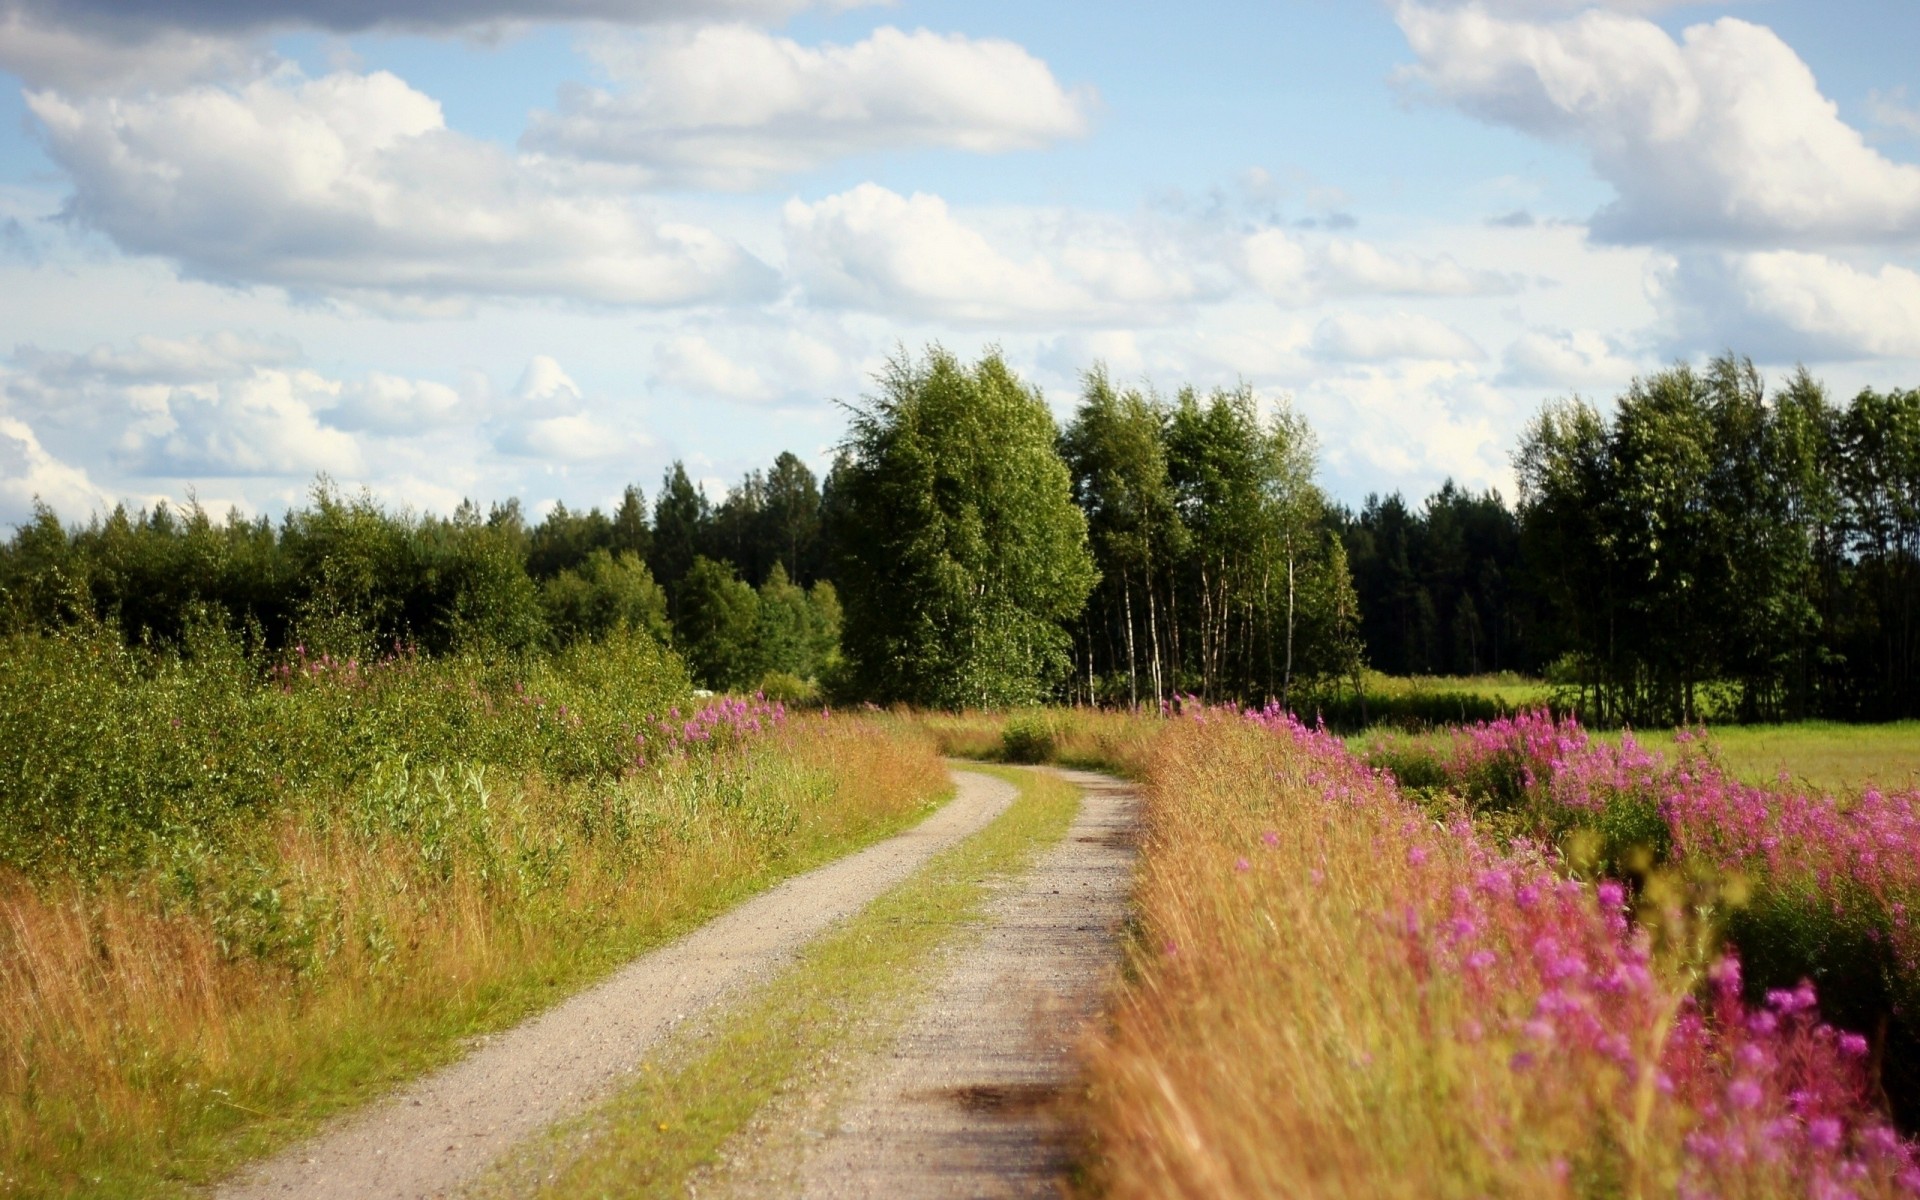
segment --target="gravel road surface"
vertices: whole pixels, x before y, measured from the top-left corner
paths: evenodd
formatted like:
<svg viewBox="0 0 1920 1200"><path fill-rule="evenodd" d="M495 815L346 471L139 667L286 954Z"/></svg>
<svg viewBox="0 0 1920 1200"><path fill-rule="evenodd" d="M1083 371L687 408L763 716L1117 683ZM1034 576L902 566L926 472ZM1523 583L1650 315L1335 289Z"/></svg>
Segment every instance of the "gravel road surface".
<svg viewBox="0 0 1920 1200"><path fill-rule="evenodd" d="M1083 772L1061 772L1084 791L1083 805L1066 838L993 902L980 940L952 956L940 981L889 1053L872 1062L798 1171L798 1192L805 1197L880 1197L913 1200L953 1197L1057 1196L1072 1155L1071 1125L1059 1099L1075 1084L1072 1044L1095 1014L1119 964L1119 943L1131 886L1137 793L1119 780Z"/></svg>

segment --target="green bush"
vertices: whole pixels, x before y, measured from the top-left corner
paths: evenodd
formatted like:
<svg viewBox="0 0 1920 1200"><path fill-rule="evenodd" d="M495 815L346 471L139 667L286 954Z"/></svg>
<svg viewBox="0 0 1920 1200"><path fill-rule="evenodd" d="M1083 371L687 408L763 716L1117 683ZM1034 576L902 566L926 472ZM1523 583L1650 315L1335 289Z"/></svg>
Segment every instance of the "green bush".
<svg viewBox="0 0 1920 1200"><path fill-rule="evenodd" d="M1052 721L1046 715L1037 713L1012 716L1007 722L1002 733L1002 753L1006 761L1016 763L1043 763L1050 760L1056 748L1057 733Z"/></svg>

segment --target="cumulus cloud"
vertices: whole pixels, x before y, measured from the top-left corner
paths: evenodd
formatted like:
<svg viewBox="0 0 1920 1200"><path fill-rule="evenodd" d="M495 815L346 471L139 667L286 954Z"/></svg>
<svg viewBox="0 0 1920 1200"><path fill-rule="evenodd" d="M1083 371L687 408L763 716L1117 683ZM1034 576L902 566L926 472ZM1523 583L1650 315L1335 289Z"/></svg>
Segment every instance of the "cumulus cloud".
<svg viewBox="0 0 1920 1200"><path fill-rule="evenodd" d="M1615 389L1623 389L1636 373L1636 365L1621 354L1608 338L1592 330L1554 332L1530 331L1516 338L1502 354L1503 368L1497 382L1516 386Z"/></svg>
<svg viewBox="0 0 1920 1200"><path fill-rule="evenodd" d="M1438 319L1419 314L1397 313L1378 316L1344 311L1321 320L1314 333L1311 349L1316 357L1326 360L1346 362L1380 362L1405 359L1416 360L1472 361L1484 358L1484 353L1469 337Z"/></svg>
<svg viewBox="0 0 1920 1200"><path fill-rule="evenodd" d="M547 415L569 415L578 411L584 400L580 387L552 356L536 355L530 360L513 389L514 408L521 412L530 411Z"/></svg>
<svg viewBox="0 0 1920 1200"><path fill-rule="evenodd" d="M1117 314L1148 323L1163 319L1183 305L1216 293L1218 286L1177 242L1154 240L1091 218L1026 233L1023 245L1001 244L954 215L940 197L919 192L907 198L871 182L811 204L791 200L784 210L790 270L815 300L828 305L973 324L1111 323Z"/></svg>
<svg viewBox="0 0 1920 1200"><path fill-rule="evenodd" d="M256 368L286 366L302 358L298 345L284 338L262 338L223 330L203 337L175 338L141 335L123 345L101 344L78 354L51 353L34 346L19 347L13 356L17 365L30 373L39 387L94 383L141 384L202 382L243 377Z"/></svg>
<svg viewBox="0 0 1920 1200"><path fill-rule="evenodd" d="M48 505L66 521L109 507L108 499L83 470L56 459L41 444L33 429L23 421L0 413L0 521L24 522L36 502Z"/></svg>
<svg viewBox="0 0 1920 1200"><path fill-rule="evenodd" d="M1511 493L1513 476L1509 456L1513 412L1511 406L1474 365L1440 361L1410 361L1357 368L1313 379L1298 392L1298 405L1321 434L1329 476L1356 492L1361 481L1371 490L1384 478L1389 486L1419 496L1448 477L1472 488L1496 487Z"/></svg>
<svg viewBox="0 0 1920 1200"><path fill-rule="evenodd" d="M448 130L438 103L387 72L306 78L286 73L233 88L202 86L160 96L76 99L44 90L28 94L49 152L74 182L67 217L106 234L126 251L169 258L190 274L228 283L277 285L305 294L398 296L432 303L476 296L557 297L625 305L676 305L764 296L775 286L772 270L711 230L653 217L624 198L578 188L536 164Z"/></svg>
<svg viewBox="0 0 1920 1200"><path fill-rule="evenodd" d="M651 444L645 433L607 419L611 414L593 411L608 406L591 404L580 386L553 356L535 355L522 372L499 419L489 426L495 451L510 457L541 460L556 467L612 461Z"/></svg>
<svg viewBox="0 0 1920 1200"><path fill-rule="evenodd" d="M1886 91L1874 91L1869 94L1868 109L1874 121L1883 129L1903 137L1920 138L1920 110L1909 103L1906 86L1902 85Z"/></svg>
<svg viewBox="0 0 1920 1200"><path fill-rule="evenodd" d="M573 86L562 93L556 111L535 114L522 143L528 149L582 159L634 166L646 182L742 190L848 155L904 147L939 146L984 153L1037 148L1084 132L1091 95L1064 90L1045 63L1012 42L883 27L856 44L811 47L743 25L718 25L659 33L591 50L619 86L618 90Z"/></svg>
<svg viewBox="0 0 1920 1200"><path fill-rule="evenodd" d="M1920 357L1920 272L1890 263L1867 269L1822 254L1785 250L1765 252L1683 256L1673 262L1660 281L1662 301L1668 306L1677 338L1687 345L1727 345L1757 347L1773 362L1795 358L1840 360L1876 357Z"/></svg>
<svg viewBox="0 0 1920 1200"><path fill-rule="evenodd" d="M1429 257L1349 239L1303 240L1279 228L1266 228L1246 236L1237 251L1243 272L1260 290L1281 303L1301 306L1326 299L1374 295L1419 296L1475 296L1507 294L1520 290L1521 281L1508 274L1467 268L1448 255Z"/></svg>
<svg viewBox="0 0 1920 1200"><path fill-rule="evenodd" d="M325 423L334 429L390 435L413 435L428 430L455 427L474 420L478 413L473 399L444 384L429 380L411 379L382 372L371 372L363 379L342 384L322 415Z"/></svg>
<svg viewBox="0 0 1920 1200"><path fill-rule="evenodd" d="M107 30L181 29L231 31L305 27L347 33L376 28L436 31L461 30L507 21L593 20L627 24L646 24L682 20L744 18L779 19L808 8L856 8L861 0L613 0L12 0L8 9L29 19Z"/></svg>
<svg viewBox="0 0 1920 1200"><path fill-rule="evenodd" d="M1419 61L1404 77L1482 119L1581 146L1618 198L1594 217L1594 235L1618 242L1684 241L1805 246L1909 239L1920 235L1920 167L1893 162L1872 149L1820 91L1812 71L1787 44L1767 28L1730 17L1690 27L1677 40L1654 22L1626 12L1592 9L1563 20L1537 20L1539 5L1510 16L1479 2L1449 7L1403 1L1397 8L1398 21Z"/></svg>
<svg viewBox="0 0 1920 1200"><path fill-rule="evenodd" d="M646 438L614 427L586 414L570 414L509 424L496 438L495 446L501 453L563 465L606 461L629 455L649 444Z"/></svg>
<svg viewBox="0 0 1920 1200"><path fill-rule="evenodd" d="M815 403L823 396L858 384L858 371L844 345L845 338L830 338L798 328L730 327L699 332L685 332L663 339L655 348L651 385L657 390L756 405Z"/></svg>

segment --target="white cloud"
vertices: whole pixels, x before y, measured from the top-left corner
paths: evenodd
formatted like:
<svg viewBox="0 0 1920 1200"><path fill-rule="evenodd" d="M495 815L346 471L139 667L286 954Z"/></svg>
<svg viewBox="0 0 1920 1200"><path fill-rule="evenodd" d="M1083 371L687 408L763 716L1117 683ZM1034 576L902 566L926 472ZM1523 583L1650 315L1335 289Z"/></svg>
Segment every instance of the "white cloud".
<svg viewBox="0 0 1920 1200"><path fill-rule="evenodd" d="M1811 245L1909 239L1920 235L1920 168L1887 160L1844 123L1803 60L1770 29L1732 18L1689 27L1677 41L1657 24L1639 17L1595 9L1556 22L1508 18L1477 3L1449 9L1402 1L1397 18L1420 62L1404 76L1483 119L1580 145L1618 197L1593 220L1595 236L1625 242L1664 240Z"/></svg>
<svg viewBox="0 0 1920 1200"><path fill-rule="evenodd" d="M1875 123L1897 135L1920 139L1920 110L1909 104L1907 90L1903 84L1884 92L1875 90L1869 94L1868 109Z"/></svg>
<svg viewBox="0 0 1920 1200"><path fill-rule="evenodd" d="M71 521L110 507L106 494L93 483L84 470L60 461L47 452L30 426L16 418L0 414L0 521L19 523L27 519L36 501L50 506L64 520Z"/></svg>
<svg viewBox="0 0 1920 1200"><path fill-rule="evenodd" d="M452 387L434 381L412 379L381 372L371 372L362 380L343 384L332 403L322 414L326 424L338 430L406 436L432 429L453 427L471 421L478 415L471 400Z"/></svg>
<svg viewBox="0 0 1920 1200"><path fill-rule="evenodd" d="M1037 148L1084 132L1092 95L1066 91L1043 62L1012 42L882 27L857 44L811 47L743 25L719 25L662 32L589 48L620 89L572 87L562 93L556 112L535 113L522 143L529 149L570 157L635 166L646 182L744 190L851 154L931 145L985 153Z"/></svg>
<svg viewBox="0 0 1920 1200"><path fill-rule="evenodd" d="M69 93L120 93L239 77L265 59L264 34L310 28L342 34L368 30L498 37L535 22L583 21L632 26L693 21L780 20L808 8L842 9L860 6L863 0L601 0L93 0L0 0L0 68L16 74L32 88L53 87Z"/></svg>
<svg viewBox="0 0 1920 1200"><path fill-rule="evenodd" d="M582 402L581 388L552 356L536 355L528 363L512 391L516 410L568 415L578 410Z"/></svg>
<svg viewBox="0 0 1920 1200"><path fill-rule="evenodd" d="M1387 487L1420 496L1450 477L1471 488L1497 487L1511 494L1513 476L1509 455L1514 412L1503 396L1489 385L1478 368L1460 363L1402 362L1316 378L1297 393L1297 405L1319 432L1328 474L1352 490L1361 479L1371 491L1384 479Z"/></svg>
<svg viewBox="0 0 1920 1200"><path fill-rule="evenodd" d="M636 452L649 444L643 436L621 430L585 414L572 414L515 423L506 427L496 439L495 447L504 454L562 464L588 463L619 458Z"/></svg>
<svg viewBox="0 0 1920 1200"><path fill-rule="evenodd" d="M67 211L131 252L169 257L191 274L239 284L269 284L326 295L383 294L435 303L477 296L560 297L627 305L678 305L767 295L773 272L735 244L706 229L651 217L623 198L570 188L550 171L447 129L438 103L389 73L342 73L311 80L286 74L232 88L203 86L170 95L76 100L43 90L27 96L51 155L68 173L76 189Z"/></svg>
<svg viewBox="0 0 1920 1200"><path fill-rule="evenodd" d="M1796 358L1840 360L1870 357L1920 358L1920 272L1892 264L1864 269L1825 255L1798 251L1774 251L1761 253L1685 256L1675 261L1660 284L1682 344L1746 347L1767 361L1780 362Z"/></svg>
<svg viewBox="0 0 1920 1200"><path fill-rule="evenodd" d="M1398 313L1378 316L1342 311L1319 322L1313 337L1312 352L1322 360L1365 363L1404 360L1475 361L1484 358L1484 352L1466 335L1437 319L1420 314Z"/></svg>
<svg viewBox="0 0 1920 1200"><path fill-rule="evenodd" d="M223 330L203 337L171 338L140 334L123 347L104 343L80 354L51 354L32 346L22 348L15 354L16 365L32 372L41 385L92 381L128 383L193 383L242 377L259 367L285 366L301 359L299 346L285 339L265 339Z"/></svg>
<svg viewBox="0 0 1920 1200"><path fill-rule="evenodd" d="M1269 227L1245 236L1238 250L1243 272L1259 289L1282 304L1305 305L1329 298L1371 295L1426 296L1470 296L1504 294L1520 290L1520 281L1507 274L1464 267L1449 255L1430 257L1350 239L1303 240L1279 228Z"/></svg>
<svg viewBox="0 0 1920 1200"><path fill-rule="evenodd" d="M450 389L376 374L360 381L342 382L301 365L298 346L224 332L196 338L141 337L123 345L101 345L80 353L58 353L27 345L14 351L12 369L0 378L0 397L15 416L31 423L41 440L56 447L50 453L144 478L304 477L322 471L348 476L366 465L360 444L348 428L411 434Z"/></svg>
<svg viewBox="0 0 1920 1200"><path fill-rule="evenodd" d="M729 325L698 332L684 332L663 339L655 348L652 384L656 389L755 405L815 405L826 395L857 387L861 381L846 345L847 339L797 328Z"/></svg>
<svg viewBox="0 0 1920 1200"><path fill-rule="evenodd" d="M339 384L314 372L301 370L257 369L250 376L203 385L182 385L144 391L134 401L149 412L146 419L128 429L119 447L123 460L140 474L172 477L357 474L363 466L358 444L349 434L322 426L318 413L338 396Z"/></svg>
<svg viewBox="0 0 1920 1200"><path fill-rule="evenodd" d="M1530 331L1516 338L1502 354L1503 369L1497 381L1504 384L1535 387L1586 387L1617 390L1624 389L1638 371L1636 364L1621 354L1608 339L1593 330L1554 332Z"/></svg>
<svg viewBox="0 0 1920 1200"><path fill-rule="evenodd" d="M954 215L940 197L919 192L907 198L870 182L811 204L790 200L785 211L790 269L815 300L828 305L971 324L1111 323L1117 315L1150 323L1215 290L1182 247L1170 241L1159 244L1089 216L1006 240L1027 242L1022 248L1005 248Z"/></svg>
<svg viewBox="0 0 1920 1200"><path fill-rule="evenodd" d="M233 77L257 65L258 51L228 37L166 28L110 29L91 23L68 24L26 11L22 6L0 3L0 68L18 76L29 88L56 88L69 93L176 88L183 85Z"/></svg>

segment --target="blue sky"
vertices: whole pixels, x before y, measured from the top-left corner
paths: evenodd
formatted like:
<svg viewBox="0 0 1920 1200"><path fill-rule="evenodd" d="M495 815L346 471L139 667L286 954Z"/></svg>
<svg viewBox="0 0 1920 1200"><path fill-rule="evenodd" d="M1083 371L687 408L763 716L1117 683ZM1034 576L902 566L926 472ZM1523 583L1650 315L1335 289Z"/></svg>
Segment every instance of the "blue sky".
<svg viewBox="0 0 1920 1200"><path fill-rule="evenodd" d="M1447 477L1510 491L1512 445L1543 399L1575 393L1606 400L1640 372L1734 348L1777 375L1804 361L1838 392L1920 383L1920 7L1855 0L1674 5L1655 0L1309 0L1200 6L734 0L249 0L0 0L0 522L21 520L37 495L67 517L167 497L276 513L322 473L395 503L443 511L463 497L603 505L680 457L715 491L787 448L824 467L843 426L835 401L857 397L888 353L938 340L967 355L994 344L1067 415L1081 370L1095 363L1160 388L1246 384L1305 413L1321 437L1323 484L1349 503L1378 490L1424 495Z"/></svg>

